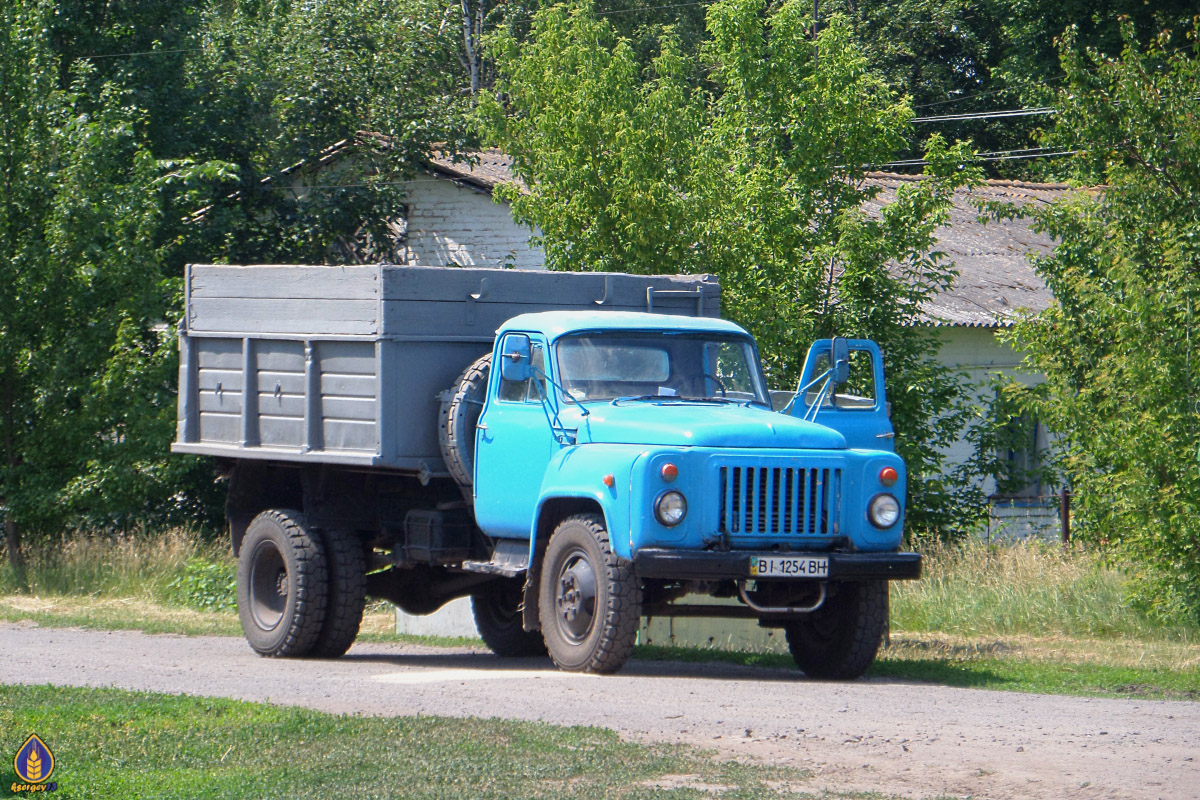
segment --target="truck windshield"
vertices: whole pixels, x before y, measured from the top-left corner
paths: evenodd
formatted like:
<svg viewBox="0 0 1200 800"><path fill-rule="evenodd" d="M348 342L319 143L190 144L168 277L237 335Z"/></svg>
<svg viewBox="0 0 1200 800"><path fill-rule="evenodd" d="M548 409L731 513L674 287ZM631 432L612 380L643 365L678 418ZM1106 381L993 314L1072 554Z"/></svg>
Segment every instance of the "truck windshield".
<svg viewBox="0 0 1200 800"><path fill-rule="evenodd" d="M591 332L563 337L555 346L563 389L579 402L606 401L627 397L687 401L732 401L769 406L755 350L751 341L744 337L697 333L684 334L660 332Z"/></svg>

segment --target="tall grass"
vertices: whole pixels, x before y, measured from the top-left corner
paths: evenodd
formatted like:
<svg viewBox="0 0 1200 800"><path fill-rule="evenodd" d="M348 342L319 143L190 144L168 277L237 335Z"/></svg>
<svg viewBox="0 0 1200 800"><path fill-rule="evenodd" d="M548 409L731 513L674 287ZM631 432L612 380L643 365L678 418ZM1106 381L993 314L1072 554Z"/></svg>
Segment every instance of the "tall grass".
<svg viewBox="0 0 1200 800"><path fill-rule="evenodd" d="M894 583L891 594L891 615L893 631L938 632L968 636L1028 635L1091 638L1126 637L1145 639L1167 638L1188 643L1200 643L1200 627L1183 623L1165 627L1135 610L1127 601L1129 577L1107 562L1099 553L1080 547L1067 549L1038 541L990 546L978 540L955 545L934 544L925 549L925 575L918 581Z"/></svg>
<svg viewBox="0 0 1200 800"><path fill-rule="evenodd" d="M206 539L193 532L177 529L158 534L96 535L79 534L31 547L27 553L29 590L33 594L45 596L94 596L133 598L165 602L179 599L180 587L196 569L196 565L216 565L231 572L233 562L226 541ZM5 564L0 570L0 593L12 593L18 591L11 569Z"/></svg>
<svg viewBox="0 0 1200 800"><path fill-rule="evenodd" d="M1092 639L1120 638L1200 644L1200 625L1163 626L1138 612L1126 601L1129 578L1094 551L1076 547L1068 550L1039 542L990 546L979 540L955 545L934 544L923 548L926 558L924 576L918 581L894 582L891 593L892 632L939 633L966 637L1057 636ZM234 560L224 539L209 539L182 529L158 534L112 535L77 535L33 548L28 553L30 591L41 597L129 598L203 610L227 610L232 608ZM18 591L7 564L0 566L0 595Z"/></svg>

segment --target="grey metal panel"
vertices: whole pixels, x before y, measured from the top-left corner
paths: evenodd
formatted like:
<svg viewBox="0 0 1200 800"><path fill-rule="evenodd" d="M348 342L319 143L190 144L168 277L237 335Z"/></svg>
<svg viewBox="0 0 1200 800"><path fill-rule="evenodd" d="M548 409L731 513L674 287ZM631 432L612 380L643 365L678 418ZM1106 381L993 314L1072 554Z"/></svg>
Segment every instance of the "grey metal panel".
<svg viewBox="0 0 1200 800"><path fill-rule="evenodd" d="M286 298L269 299L255 298L193 298L189 303L189 329L198 333L209 331L236 331L249 334L286 333L317 335L368 335L378 333L378 303L374 300L321 299L313 300Z"/></svg>
<svg viewBox="0 0 1200 800"><path fill-rule="evenodd" d="M189 331L192 340L197 348L197 363L199 369L219 369L240 371L242 367L242 339L214 339L195 336Z"/></svg>
<svg viewBox="0 0 1200 800"><path fill-rule="evenodd" d="M208 391L228 393L241 393L242 387L243 371L240 367L236 369L214 369L201 367L198 376L197 386L200 391Z"/></svg>
<svg viewBox="0 0 1200 800"><path fill-rule="evenodd" d="M320 377L320 390L323 397L336 396L374 398L376 390L375 379L374 375L330 373L322 373Z"/></svg>
<svg viewBox="0 0 1200 800"><path fill-rule="evenodd" d="M299 417L281 416L262 414L259 419L259 438L262 446L274 446L301 447L305 439L304 422L303 416Z"/></svg>
<svg viewBox="0 0 1200 800"><path fill-rule="evenodd" d="M382 361L386 366L381 405L383 418L393 423L389 437L384 443L383 452L388 452L389 446L397 459L407 457L419 459L435 472L444 472L438 440L439 393L449 389L461 373L477 358L491 351L490 345L470 342L385 342Z"/></svg>
<svg viewBox="0 0 1200 800"><path fill-rule="evenodd" d="M231 298L235 299L256 298L329 299L373 299L378 297L379 285L379 266L252 265L246 266L193 264L189 270L189 295L193 298Z"/></svg>
<svg viewBox="0 0 1200 800"><path fill-rule="evenodd" d="M376 371L376 356L374 342L320 341L319 346L322 372L327 373L374 375Z"/></svg>
<svg viewBox="0 0 1200 800"><path fill-rule="evenodd" d="M241 413L218 413L201 411L199 415L200 427L200 442L222 442L241 445Z"/></svg>
<svg viewBox="0 0 1200 800"><path fill-rule="evenodd" d="M213 391L200 391L198 395L199 409L201 413L210 412L240 414L242 410L242 397L240 393L226 391L219 395Z"/></svg>
<svg viewBox="0 0 1200 800"><path fill-rule="evenodd" d="M336 420L325 417L323 424L324 448L328 450L357 450L374 454L376 448L375 444L376 428L373 419L368 421Z"/></svg>
<svg viewBox="0 0 1200 800"><path fill-rule="evenodd" d="M260 413L276 416L304 418L306 399L303 394L280 394L261 392L258 397L258 402Z"/></svg>
<svg viewBox="0 0 1200 800"><path fill-rule="evenodd" d="M302 397L306 392L305 375L303 371L297 372L286 372L268 371L258 373L257 380L257 387L260 393L273 394L277 393L297 395Z"/></svg>
<svg viewBox="0 0 1200 800"><path fill-rule="evenodd" d="M257 366L259 371L294 373L303 375L305 366L304 342L269 339L261 342L257 350Z"/></svg>
<svg viewBox="0 0 1200 800"><path fill-rule="evenodd" d="M322 397L323 418L329 420L367 421L373 424L375 420L376 402L375 397Z"/></svg>

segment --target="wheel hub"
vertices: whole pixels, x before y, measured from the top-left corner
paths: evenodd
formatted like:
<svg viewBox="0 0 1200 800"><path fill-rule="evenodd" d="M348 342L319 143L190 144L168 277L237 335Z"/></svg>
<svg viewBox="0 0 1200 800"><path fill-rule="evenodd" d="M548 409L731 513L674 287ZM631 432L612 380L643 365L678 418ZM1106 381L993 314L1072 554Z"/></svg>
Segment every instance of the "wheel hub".
<svg viewBox="0 0 1200 800"><path fill-rule="evenodd" d="M286 610L290 589L290 582L286 563L281 552L269 541L259 542L252 555L249 588L250 611L256 626L265 631L274 630L280 623Z"/></svg>
<svg viewBox="0 0 1200 800"><path fill-rule="evenodd" d="M564 562L564 567L560 570L556 600L557 617L560 629L566 638L573 642L578 642L586 638L591 631L595 617L596 595L596 579L594 570L588 560L581 555L573 555Z"/></svg>

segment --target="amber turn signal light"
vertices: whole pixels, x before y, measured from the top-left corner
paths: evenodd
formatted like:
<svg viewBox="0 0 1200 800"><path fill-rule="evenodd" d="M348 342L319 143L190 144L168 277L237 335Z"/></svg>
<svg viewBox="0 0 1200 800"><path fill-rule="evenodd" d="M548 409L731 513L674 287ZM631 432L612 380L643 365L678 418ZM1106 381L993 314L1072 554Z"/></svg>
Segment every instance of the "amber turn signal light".
<svg viewBox="0 0 1200 800"><path fill-rule="evenodd" d="M899 477L897 470L892 467L884 467L879 474L879 482L886 487L892 486L898 481Z"/></svg>

